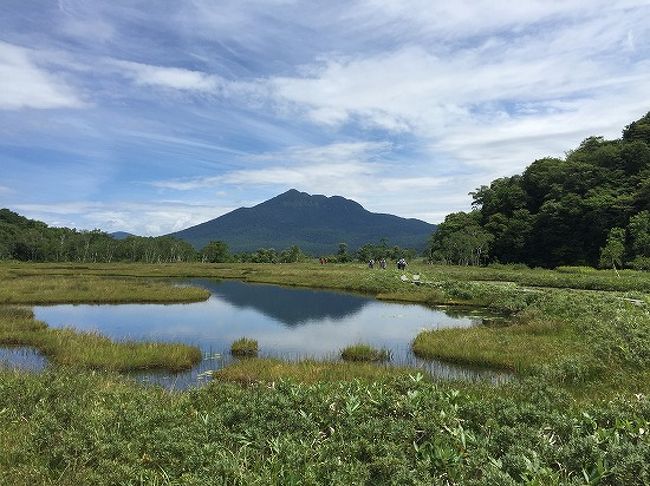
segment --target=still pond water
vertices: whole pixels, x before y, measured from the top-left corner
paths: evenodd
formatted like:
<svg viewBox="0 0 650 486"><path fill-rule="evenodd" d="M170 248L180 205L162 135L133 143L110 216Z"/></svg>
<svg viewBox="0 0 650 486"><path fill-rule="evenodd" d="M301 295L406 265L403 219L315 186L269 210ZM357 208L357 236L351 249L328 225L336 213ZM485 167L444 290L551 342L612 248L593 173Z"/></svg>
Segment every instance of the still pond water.
<svg viewBox="0 0 650 486"><path fill-rule="evenodd" d="M207 301L188 304L58 305L34 307L35 317L53 327L71 327L85 331L97 331L116 340L123 339L180 342L199 346L205 355L203 361L191 371L174 374L160 372L135 374L139 379L175 388L185 388L209 379L211 371L221 368L232 360L229 351L230 343L243 336L254 338L259 342L261 356L294 360L304 358L337 359L340 349L359 342L389 349L392 354L392 364L417 366L438 377L452 379L486 379L498 382L507 380L508 374L492 371L417 359L410 350L410 342L422 329L479 326L486 313L478 311L433 308L420 305L384 302L362 295L332 291L285 287L229 280L221 281L200 279L188 282L210 290L211 296ZM27 349L0 350L0 360L16 367L38 370L47 362L36 353Z"/></svg>

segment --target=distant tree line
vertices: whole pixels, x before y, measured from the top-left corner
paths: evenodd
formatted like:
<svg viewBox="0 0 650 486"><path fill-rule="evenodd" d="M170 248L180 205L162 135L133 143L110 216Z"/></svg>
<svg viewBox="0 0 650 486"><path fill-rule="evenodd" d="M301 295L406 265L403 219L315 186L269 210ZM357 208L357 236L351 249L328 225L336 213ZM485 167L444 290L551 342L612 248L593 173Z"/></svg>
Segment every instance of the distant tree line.
<svg viewBox="0 0 650 486"><path fill-rule="evenodd" d="M561 265L583 265L613 267L627 265L632 267L650 269L650 113L625 128L621 139L606 140L601 137L589 137L563 158L543 158L534 162L520 175L496 179L488 186L482 186L473 193L473 211L449 214L432 236L428 251L429 260L462 265L476 265L492 261L504 263L524 263L530 266L554 267Z"/></svg>
<svg viewBox="0 0 650 486"><path fill-rule="evenodd" d="M196 250L188 243L168 236L154 237L146 237L132 236L119 240L104 232L97 230L88 231L65 228L50 227L42 222L25 218L7 209L0 209L0 259L10 259L22 261L49 262L104 262L123 261L153 263L162 263L192 261L196 259Z"/></svg>
<svg viewBox="0 0 650 486"><path fill-rule="evenodd" d="M417 254L415 250L402 248L396 245L390 246L386 238L382 238L377 244L368 243L360 247L355 254L353 258L361 262L367 262L372 259L377 261L383 258L389 260L398 261L401 257L411 261Z"/></svg>
<svg viewBox="0 0 650 486"><path fill-rule="evenodd" d="M261 248L253 252L231 253L227 244L219 240L212 241L198 251L185 241L168 236L152 237L129 236L123 239L116 239L109 234L99 230L86 231L67 228L50 227L42 222L29 219L7 209L0 209L0 260L11 260L41 262L75 262L88 263L95 262L104 263L117 262L168 263L197 261L207 263L241 262L258 263L292 263L305 261L311 258L303 253L297 245L278 251L272 248ZM340 243L338 253L329 257L328 260L334 262L366 261L370 259L388 258L395 259L413 256L416 252L389 246L387 240L382 240L377 244L366 244L353 254L349 254L346 243Z"/></svg>

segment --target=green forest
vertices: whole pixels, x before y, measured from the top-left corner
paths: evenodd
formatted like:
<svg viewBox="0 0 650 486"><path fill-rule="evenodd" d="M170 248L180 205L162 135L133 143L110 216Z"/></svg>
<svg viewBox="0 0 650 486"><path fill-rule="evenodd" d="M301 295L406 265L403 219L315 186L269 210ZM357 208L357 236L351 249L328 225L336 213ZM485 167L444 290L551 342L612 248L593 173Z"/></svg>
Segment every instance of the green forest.
<svg viewBox="0 0 650 486"><path fill-rule="evenodd" d="M465 265L475 265L489 262L523 263L529 266L552 267L563 265L585 265L611 268L624 265L639 269L650 269L650 113L624 128L621 139L606 140L601 137L589 137L563 158L545 158L534 161L522 174L497 179L473 192L473 211L449 214L432 237L428 256L433 261Z"/></svg>

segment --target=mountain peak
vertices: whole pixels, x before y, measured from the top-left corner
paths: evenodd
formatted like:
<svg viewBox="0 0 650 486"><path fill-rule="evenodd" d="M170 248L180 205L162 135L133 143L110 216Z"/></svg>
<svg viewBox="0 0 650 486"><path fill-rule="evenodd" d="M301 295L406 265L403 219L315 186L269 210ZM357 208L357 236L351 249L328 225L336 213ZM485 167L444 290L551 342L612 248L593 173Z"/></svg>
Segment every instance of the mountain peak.
<svg viewBox="0 0 650 486"><path fill-rule="evenodd" d="M376 242L385 237L392 244L412 248L423 249L435 226L419 220L401 218L393 215L372 213L355 201L339 196L312 195L293 188L268 200L248 208L241 208L209 221L172 234L200 248L212 240L221 240L226 242L234 252L253 251L262 248L283 249L295 244L308 253L317 254L336 253L339 243L346 242L351 250L370 242Z"/></svg>
<svg viewBox="0 0 650 486"><path fill-rule="evenodd" d="M366 211L363 206L355 201L337 195L327 196L320 194L312 194L292 188L287 191L276 196L256 206L281 204L295 206L319 206L324 208L328 208L332 210L339 210L343 208L357 211L359 210Z"/></svg>
<svg viewBox="0 0 650 486"><path fill-rule="evenodd" d="M272 200L293 199L297 199L301 198L310 197L309 193L299 191L294 188L292 188L283 193L280 194L264 202L267 202Z"/></svg>

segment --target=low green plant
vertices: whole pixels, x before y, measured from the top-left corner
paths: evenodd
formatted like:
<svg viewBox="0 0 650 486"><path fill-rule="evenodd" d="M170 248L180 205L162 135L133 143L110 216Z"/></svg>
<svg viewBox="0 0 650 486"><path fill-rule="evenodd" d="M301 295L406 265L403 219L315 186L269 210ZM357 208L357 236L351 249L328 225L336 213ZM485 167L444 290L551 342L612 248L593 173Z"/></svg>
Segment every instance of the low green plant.
<svg viewBox="0 0 650 486"><path fill-rule="evenodd" d="M62 368L39 374L0 373L0 484L232 484L236 485L267 484L557 484L645 485L650 479L650 439L650 402L646 396L619 397L600 403L578 404L560 389L533 380L496 387L431 382L415 374L363 380L299 382L282 379L242 386L217 380L200 389L182 393L170 393L155 387L141 387L114 375L71 371Z"/></svg>
<svg viewBox="0 0 650 486"><path fill-rule="evenodd" d="M650 257L638 256L630 262L630 266L635 270L640 271L646 271L646 272L650 270Z"/></svg>
<svg viewBox="0 0 650 486"><path fill-rule="evenodd" d="M370 362L376 362L389 361L391 357L390 355L390 351L386 349L379 349L366 344L359 343L354 345L349 346L341 350L341 358L345 361Z"/></svg>
<svg viewBox="0 0 650 486"><path fill-rule="evenodd" d="M257 356L259 349L257 340L245 337L242 337L232 343L231 348L231 354L235 356L242 357L248 357Z"/></svg>

